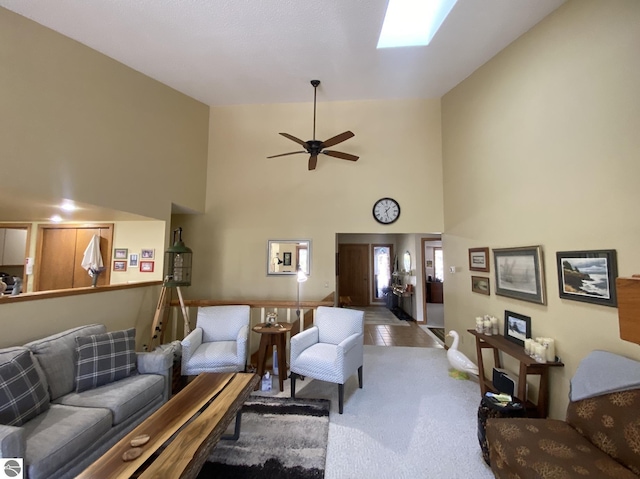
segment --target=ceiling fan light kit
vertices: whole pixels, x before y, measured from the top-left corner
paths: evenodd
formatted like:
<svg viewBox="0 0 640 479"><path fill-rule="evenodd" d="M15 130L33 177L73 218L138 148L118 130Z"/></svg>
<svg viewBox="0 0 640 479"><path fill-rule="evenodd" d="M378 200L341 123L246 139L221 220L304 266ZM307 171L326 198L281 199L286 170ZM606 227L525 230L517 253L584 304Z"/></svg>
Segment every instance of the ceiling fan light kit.
<svg viewBox="0 0 640 479"><path fill-rule="evenodd" d="M347 131L326 140L322 141L316 139L316 122L317 88L320 84L320 80L310 80L314 90L313 136L313 140L304 141L287 133L278 133L281 135L301 145L305 150L301 151L297 151L266 157L272 158L296 154L309 153L308 170L314 170L317 165L318 155L322 154L341 159L351 161L357 161L359 157L351 154L332 150L326 150L325 148L331 147L355 136L351 131Z"/></svg>

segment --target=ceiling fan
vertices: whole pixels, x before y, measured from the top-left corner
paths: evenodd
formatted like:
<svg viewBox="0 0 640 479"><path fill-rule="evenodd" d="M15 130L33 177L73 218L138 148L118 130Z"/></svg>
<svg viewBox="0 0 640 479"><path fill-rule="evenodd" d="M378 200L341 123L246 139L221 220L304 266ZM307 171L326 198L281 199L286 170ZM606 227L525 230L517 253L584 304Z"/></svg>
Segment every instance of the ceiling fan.
<svg viewBox="0 0 640 479"><path fill-rule="evenodd" d="M320 80L311 80L311 84L314 88L314 106L313 129L313 140L303 141L287 133L278 133L281 135L303 146L305 150L270 156L266 158L272 158L296 154L305 153L309 153L308 169L313 171L316 167L319 154L322 154L350 161L357 161L360 157L346 153L324 149L340 143L356 135L349 130L324 141L316 140L315 136L316 116L316 98L317 88L320 83Z"/></svg>

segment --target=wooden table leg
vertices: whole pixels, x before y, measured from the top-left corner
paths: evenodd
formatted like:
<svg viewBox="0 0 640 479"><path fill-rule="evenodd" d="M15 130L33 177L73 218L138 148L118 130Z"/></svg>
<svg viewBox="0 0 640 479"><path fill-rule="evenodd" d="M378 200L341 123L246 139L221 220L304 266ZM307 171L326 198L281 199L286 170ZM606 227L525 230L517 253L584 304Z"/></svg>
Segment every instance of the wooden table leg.
<svg viewBox="0 0 640 479"><path fill-rule="evenodd" d="M479 374L479 382L482 396L486 395L487 389L486 384L485 379L486 381L484 370L484 365L480 338L476 337L476 348L478 364Z"/></svg>
<svg viewBox="0 0 640 479"><path fill-rule="evenodd" d="M261 336L258 354L258 369L257 373L260 378L264 377L266 366L266 362L271 344L270 335L262 334ZM254 390L259 390L261 382L258 382Z"/></svg>
<svg viewBox="0 0 640 479"><path fill-rule="evenodd" d="M280 392L284 392L284 386L283 381L287 374L286 355L286 333L281 334L277 334L276 337L277 345L276 343L277 349L279 375L279 384Z"/></svg>

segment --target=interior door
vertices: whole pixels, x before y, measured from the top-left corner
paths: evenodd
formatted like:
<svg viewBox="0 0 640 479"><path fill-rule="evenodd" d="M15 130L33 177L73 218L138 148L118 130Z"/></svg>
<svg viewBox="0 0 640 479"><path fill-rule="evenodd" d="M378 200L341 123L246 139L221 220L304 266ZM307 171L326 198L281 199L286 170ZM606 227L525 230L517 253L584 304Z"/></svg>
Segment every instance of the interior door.
<svg viewBox="0 0 640 479"><path fill-rule="evenodd" d="M35 291L45 291L92 286L92 279L81 265L85 250L94 234L99 235L102 258L106 269L98 278L98 286L110 284L111 248L113 225L94 225L83 227L78 227L74 225L47 225L41 227L38 242L38 253L36 257L37 273L35 284Z"/></svg>
<svg viewBox="0 0 640 479"><path fill-rule="evenodd" d="M370 274L369 267L369 245L365 244L339 244L339 250L338 291L339 296L350 296L352 306L369 306L369 278Z"/></svg>

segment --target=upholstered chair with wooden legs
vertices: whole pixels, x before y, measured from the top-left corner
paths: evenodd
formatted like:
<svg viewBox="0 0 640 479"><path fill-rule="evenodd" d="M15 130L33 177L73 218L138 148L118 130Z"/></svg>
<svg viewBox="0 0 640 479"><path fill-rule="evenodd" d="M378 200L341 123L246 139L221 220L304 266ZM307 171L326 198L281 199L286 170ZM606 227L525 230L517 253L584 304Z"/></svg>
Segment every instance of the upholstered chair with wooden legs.
<svg viewBox="0 0 640 479"><path fill-rule="evenodd" d="M344 392L344 384L351 375L358 373L359 388L363 388L363 346L364 312L345 308L318 307L315 315L314 326L292 337L290 343L291 398L295 398L295 388L296 378L302 376L338 384L339 400L339 413L343 414Z"/></svg>
<svg viewBox="0 0 640 479"><path fill-rule="evenodd" d="M250 317L250 307L246 305L234 305L230 306L221 306L199 307L197 315L196 328L182 340L182 362L181 367L183 376L197 375L204 372L240 372L245 370L246 366L247 351Z"/></svg>

